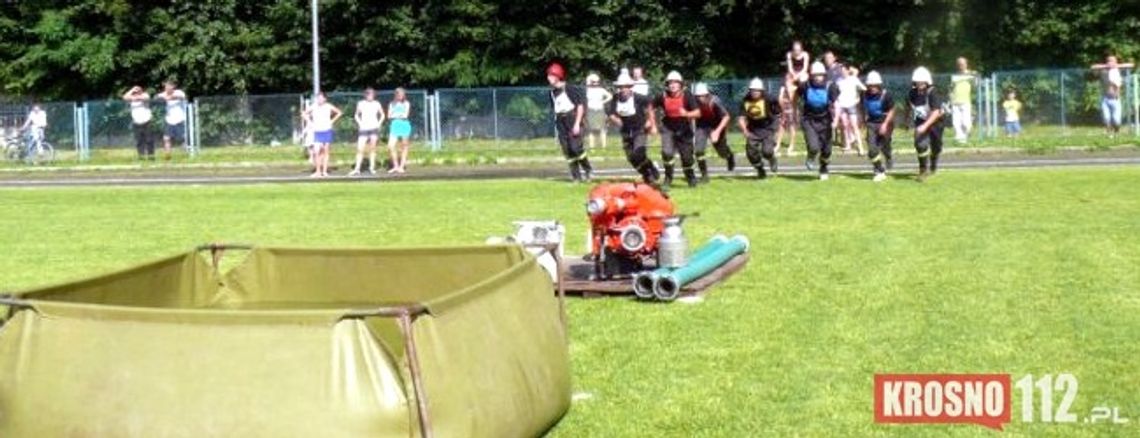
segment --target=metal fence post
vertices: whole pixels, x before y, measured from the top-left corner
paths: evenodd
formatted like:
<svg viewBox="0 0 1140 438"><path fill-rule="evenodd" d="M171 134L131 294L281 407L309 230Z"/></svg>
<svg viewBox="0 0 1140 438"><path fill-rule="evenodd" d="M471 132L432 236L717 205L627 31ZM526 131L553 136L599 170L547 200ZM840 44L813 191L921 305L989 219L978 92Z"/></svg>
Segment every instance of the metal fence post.
<svg viewBox="0 0 1140 438"><path fill-rule="evenodd" d="M192 103L186 104L186 113L187 117L185 122L187 131L184 140L184 145L183 145L189 156L194 157L196 156L195 140L197 135L197 111L198 101L197 99Z"/></svg>
<svg viewBox="0 0 1140 438"><path fill-rule="evenodd" d="M89 103L84 101L81 108L81 133L82 151L80 155L81 160L85 161L90 159L90 134Z"/></svg>
<svg viewBox="0 0 1140 438"><path fill-rule="evenodd" d="M1066 135L1069 133L1067 126L1066 107L1066 95L1065 80L1066 78L1064 70L1059 73L1060 87L1060 94L1061 106L1060 104L1061 111L1060 118L1062 133Z"/></svg>
<svg viewBox="0 0 1140 438"><path fill-rule="evenodd" d="M437 130L438 117L436 117L436 113L439 103L438 98L433 94L427 97L430 103L428 126L431 141L430 146L431 150L436 151L439 149L439 140Z"/></svg>
<svg viewBox="0 0 1140 438"><path fill-rule="evenodd" d="M988 129L988 123L983 119L984 113L981 107L982 97L987 88L984 80L980 77L976 77L974 82L976 87L975 93L974 114L977 120L977 126L974 133L976 138L975 140L983 140L986 136L986 132Z"/></svg>
<svg viewBox="0 0 1140 438"><path fill-rule="evenodd" d="M428 145L430 150L432 143L432 137L430 125L430 115L431 100L426 90L422 90L420 91L422 98L423 104L422 112L423 120L422 124L424 132L424 140Z"/></svg>
<svg viewBox="0 0 1140 438"><path fill-rule="evenodd" d="M440 95L438 89L434 91L434 113L433 117L435 136L435 143L433 147L433 151L438 151L442 149L442 137L441 122Z"/></svg>
<svg viewBox="0 0 1140 438"><path fill-rule="evenodd" d="M77 159L81 161L82 157L80 138L80 119L78 103L73 103L73 110L72 114L73 118L73 136Z"/></svg>
<svg viewBox="0 0 1140 438"><path fill-rule="evenodd" d="M996 130L997 120L996 107L997 109L996 97L999 87L998 76L996 72L991 73L991 83L989 100L990 131L991 137L995 138L999 135Z"/></svg>
<svg viewBox="0 0 1140 438"><path fill-rule="evenodd" d="M1130 92L1132 97L1133 115L1134 136L1140 136L1140 94L1137 93L1137 87L1140 86L1140 80L1134 72L1130 72L1129 75L1131 79L1131 83Z"/></svg>
<svg viewBox="0 0 1140 438"><path fill-rule="evenodd" d="M491 88L492 98L492 108L493 130L493 134L495 141L497 147L499 143L499 116L497 98L497 88Z"/></svg>
<svg viewBox="0 0 1140 438"><path fill-rule="evenodd" d="M982 77L977 98L977 115L979 122L979 135L984 139L990 138L990 121L988 115L988 100L990 85L988 78Z"/></svg>

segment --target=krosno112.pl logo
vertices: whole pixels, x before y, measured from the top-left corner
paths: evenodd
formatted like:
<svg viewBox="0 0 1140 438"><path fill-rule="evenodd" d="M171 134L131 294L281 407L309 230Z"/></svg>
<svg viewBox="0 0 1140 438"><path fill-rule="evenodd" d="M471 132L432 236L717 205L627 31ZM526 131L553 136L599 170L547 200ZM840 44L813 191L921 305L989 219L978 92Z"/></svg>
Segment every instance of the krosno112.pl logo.
<svg viewBox="0 0 1140 438"><path fill-rule="evenodd" d="M1035 379L1033 375L1026 375L1013 384L1009 374L877 374L874 378L874 414L876 423L928 424L947 423L975 424L1000 430L1011 420L1011 407L1014 385L1020 394L1021 420L1027 423L1091 423L1124 424L1130 421L1121 415L1118 407L1096 406L1085 417L1072 412L1079 386L1076 377L1071 374L1045 375ZM1054 399L1054 393L1062 395L1058 401Z"/></svg>

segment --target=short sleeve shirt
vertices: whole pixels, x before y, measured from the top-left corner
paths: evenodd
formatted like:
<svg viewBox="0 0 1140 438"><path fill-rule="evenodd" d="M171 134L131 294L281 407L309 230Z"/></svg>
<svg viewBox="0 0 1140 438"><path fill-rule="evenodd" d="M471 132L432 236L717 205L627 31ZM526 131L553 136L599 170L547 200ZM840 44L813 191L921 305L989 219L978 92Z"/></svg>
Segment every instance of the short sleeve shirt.
<svg viewBox="0 0 1140 438"><path fill-rule="evenodd" d="M587 103L583 91L575 86L566 85L565 87L552 89L550 94L553 110L556 117L574 116L577 106Z"/></svg>
<svg viewBox="0 0 1140 438"><path fill-rule="evenodd" d="M751 99L747 96L742 100L740 112L741 116L744 117L749 131L774 130L778 125L778 121L782 111L777 97L773 96L765 96L759 99Z"/></svg>
<svg viewBox="0 0 1140 438"><path fill-rule="evenodd" d="M627 133L641 132L644 128L647 118L647 109L650 103L648 97L634 93L629 97L623 99L620 95L615 97L607 104L606 111L607 115L616 115L622 120L622 132Z"/></svg>
<svg viewBox="0 0 1140 438"><path fill-rule="evenodd" d="M703 128L714 128L718 126L725 116L729 114L720 99L713 95L709 100L709 104L703 104L698 101L699 110L701 111L701 115L696 121L697 126Z"/></svg>
<svg viewBox="0 0 1140 438"><path fill-rule="evenodd" d="M943 105L943 100L933 88L928 88L925 93L921 93L916 89L912 88L909 93L908 100L913 112L914 121L917 123L925 123L928 119L933 111L941 109Z"/></svg>

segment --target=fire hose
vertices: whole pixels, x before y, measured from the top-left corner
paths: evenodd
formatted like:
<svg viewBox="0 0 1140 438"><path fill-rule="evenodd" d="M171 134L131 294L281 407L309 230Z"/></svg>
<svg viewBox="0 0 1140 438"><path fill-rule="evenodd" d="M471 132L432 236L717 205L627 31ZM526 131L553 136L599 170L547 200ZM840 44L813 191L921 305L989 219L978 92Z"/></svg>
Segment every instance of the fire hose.
<svg viewBox="0 0 1140 438"><path fill-rule="evenodd" d="M682 288L695 280L708 274L726 263L734 257L748 251L749 243L748 238L740 234L730 238L721 235L717 235L695 252L684 266L677 268L659 268L655 270L642 272L634 276L633 281L635 294L638 298L647 299L655 298L664 301L672 301L678 297Z"/></svg>

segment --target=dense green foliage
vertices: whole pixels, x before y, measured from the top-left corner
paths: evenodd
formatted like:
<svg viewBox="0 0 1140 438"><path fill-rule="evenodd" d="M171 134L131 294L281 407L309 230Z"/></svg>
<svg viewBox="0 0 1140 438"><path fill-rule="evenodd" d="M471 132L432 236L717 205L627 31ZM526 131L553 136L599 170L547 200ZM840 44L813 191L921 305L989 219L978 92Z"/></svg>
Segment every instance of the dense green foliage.
<svg viewBox="0 0 1140 438"><path fill-rule="evenodd" d="M322 0L323 86L333 88L402 84L418 87L502 85L541 82L541 66L551 60L563 60L574 74L592 68L610 77L619 65L644 64L653 77L672 67L703 78L776 74L791 39L802 39L813 53L831 47L855 63L883 69L904 68L920 62L946 69L960 53L971 57L983 69L1084 65L1113 50L1129 60L1140 54L1140 43L1128 37L1140 29L1140 7L1133 1L1096 0L1074 3L1057 0L874 0L842 3L824 0L700 1L565 0L553 2L511 2L484 0L410 1ZM111 96L137 82L154 86L167 77L176 78L197 95L299 91L309 85L309 0L218 0L131 2L127 0L30 1L0 3L0 94L69 99Z"/></svg>

